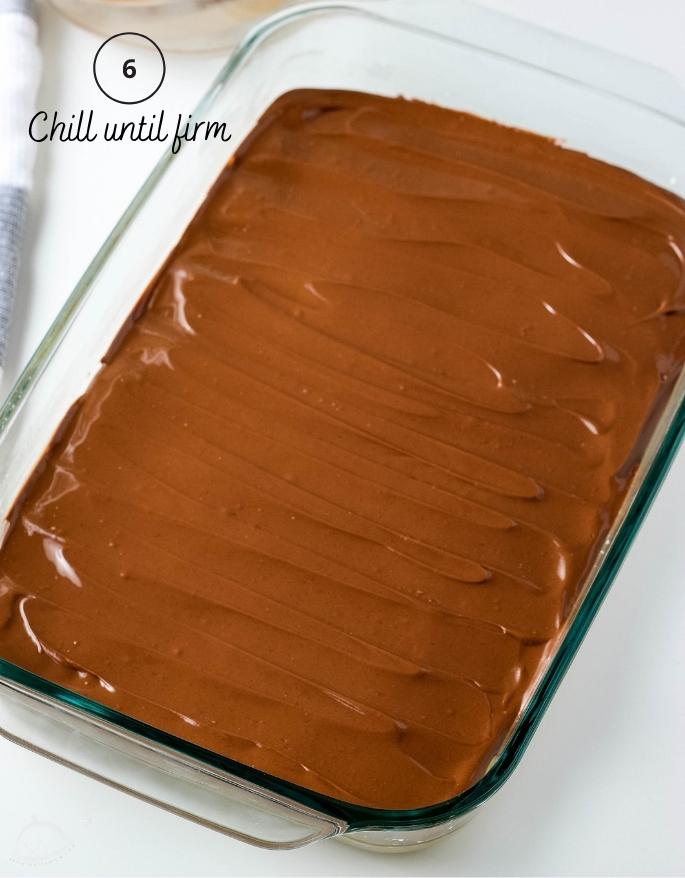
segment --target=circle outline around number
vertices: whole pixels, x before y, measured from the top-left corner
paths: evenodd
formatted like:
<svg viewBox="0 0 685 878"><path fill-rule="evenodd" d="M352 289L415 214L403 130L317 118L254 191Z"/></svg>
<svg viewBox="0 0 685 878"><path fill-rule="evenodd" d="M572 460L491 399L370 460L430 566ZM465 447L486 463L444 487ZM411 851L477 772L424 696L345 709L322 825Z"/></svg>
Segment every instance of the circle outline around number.
<svg viewBox="0 0 685 878"><path fill-rule="evenodd" d="M93 73L96 84L101 92L109 99L121 104L132 105L142 103L148 100L158 92L164 81L166 73L166 64L164 56L160 48L156 42L149 37L139 32L121 32L111 36L100 45L93 59ZM148 42L157 50L162 62L162 76L159 83L154 90L144 97L136 101L121 100L112 96L103 88L98 79L96 66L98 57L102 49L111 41L121 36L132 36L139 37Z"/></svg>

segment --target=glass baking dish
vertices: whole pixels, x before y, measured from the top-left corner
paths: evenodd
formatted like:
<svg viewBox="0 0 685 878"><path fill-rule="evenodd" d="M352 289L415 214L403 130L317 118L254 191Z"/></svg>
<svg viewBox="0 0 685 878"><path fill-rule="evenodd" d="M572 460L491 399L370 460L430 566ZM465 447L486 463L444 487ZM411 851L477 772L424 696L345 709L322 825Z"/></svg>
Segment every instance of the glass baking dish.
<svg viewBox="0 0 685 878"><path fill-rule="evenodd" d="M226 64L195 113L195 119L227 120L233 136L230 146L220 141L198 142L163 156L91 263L31 359L0 412L0 511L5 522L17 495L71 404L85 391L111 341L182 232L231 153L253 127L263 110L282 93L298 87L347 88L422 99L556 137L571 146L628 169L685 196L685 94L665 74L457 1L451 5L460 33L459 39L341 4L315 4L275 16L252 31ZM379 849L401 849L430 842L455 830L504 783L517 764L610 585L685 433L685 371L676 383L659 416L628 495L553 653L549 656L507 740L477 784L451 800L418 810L394 811L365 808L315 793L202 749L75 694L0 659L0 729L8 739L163 808L240 839L268 848L291 848L336 835Z"/></svg>

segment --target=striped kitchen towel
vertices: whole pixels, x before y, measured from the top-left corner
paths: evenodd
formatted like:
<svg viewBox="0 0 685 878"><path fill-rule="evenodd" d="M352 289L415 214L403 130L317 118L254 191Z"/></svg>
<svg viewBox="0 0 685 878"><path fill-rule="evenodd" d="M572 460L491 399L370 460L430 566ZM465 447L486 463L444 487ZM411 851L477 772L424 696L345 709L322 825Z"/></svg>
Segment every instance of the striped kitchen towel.
<svg viewBox="0 0 685 878"><path fill-rule="evenodd" d="M37 26L33 13L32 0L0 0L0 371L4 365L9 328L16 287L20 250L32 173L34 146L28 135L28 127L33 111L40 66L40 58L37 40Z"/></svg>

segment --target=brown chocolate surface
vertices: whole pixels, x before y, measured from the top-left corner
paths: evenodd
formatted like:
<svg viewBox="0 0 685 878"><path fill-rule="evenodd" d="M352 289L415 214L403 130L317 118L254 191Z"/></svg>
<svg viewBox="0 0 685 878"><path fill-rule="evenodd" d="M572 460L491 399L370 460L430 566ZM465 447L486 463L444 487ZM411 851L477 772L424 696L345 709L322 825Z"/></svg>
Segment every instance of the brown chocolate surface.
<svg viewBox="0 0 685 878"><path fill-rule="evenodd" d="M682 201L643 180L532 135L420 103L342 92L304 91L283 96L269 111L234 164L226 169L153 288L148 308L101 371L33 486L0 556L0 655L31 671L179 736L310 788L351 801L382 807L417 807L445 800L477 780L509 730L615 515L637 462L647 419L683 365L685 349L685 210Z"/></svg>

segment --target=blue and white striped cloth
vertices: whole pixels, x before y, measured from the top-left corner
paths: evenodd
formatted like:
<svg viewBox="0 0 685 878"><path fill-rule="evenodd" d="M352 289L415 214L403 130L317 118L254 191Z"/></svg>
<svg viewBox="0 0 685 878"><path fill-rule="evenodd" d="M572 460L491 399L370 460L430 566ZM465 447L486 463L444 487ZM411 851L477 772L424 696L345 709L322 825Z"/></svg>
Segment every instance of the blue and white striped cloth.
<svg viewBox="0 0 685 878"><path fill-rule="evenodd" d="M37 41L37 26L33 13L32 0L0 0L0 371L4 364L12 309L15 295L21 245L32 173L34 146L28 135L28 124L32 115L40 68L40 58Z"/></svg>

